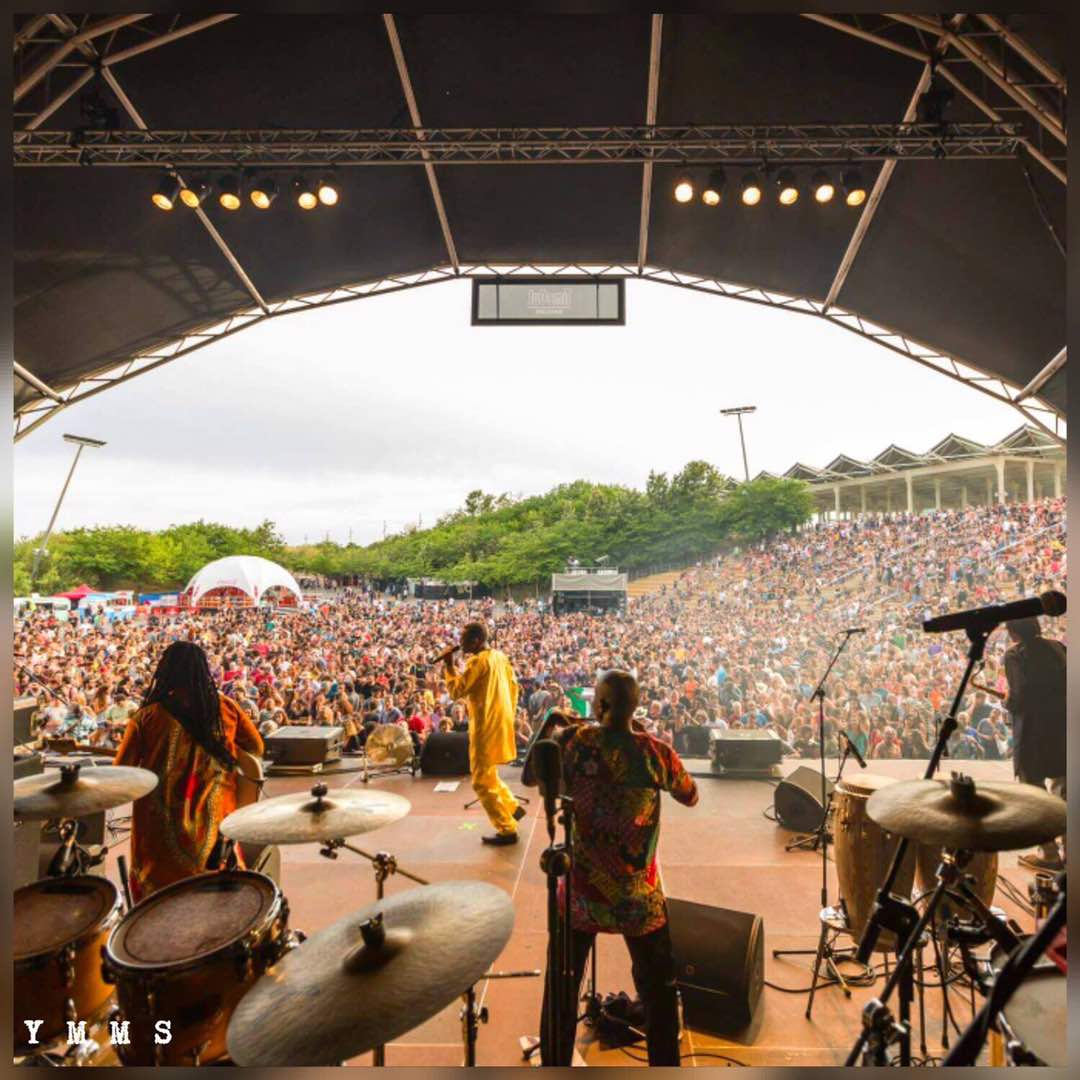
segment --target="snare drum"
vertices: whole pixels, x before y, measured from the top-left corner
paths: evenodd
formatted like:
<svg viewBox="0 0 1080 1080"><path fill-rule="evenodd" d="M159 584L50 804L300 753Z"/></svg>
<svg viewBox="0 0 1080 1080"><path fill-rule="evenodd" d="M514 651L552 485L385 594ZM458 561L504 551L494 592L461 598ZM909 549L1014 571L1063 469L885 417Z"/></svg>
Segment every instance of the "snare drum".
<svg viewBox="0 0 1080 1080"><path fill-rule="evenodd" d="M100 963L101 948L122 917L118 889L107 879L95 876L44 879L15 890L13 920L15 1054L39 1051L51 1041L67 1034L66 1021L90 1020L103 1011L113 992L102 977ZM43 1020L36 1034L37 1045L29 1045L25 1021Z"/></svg>
<svg viewBox="0 0 1080 1080"><path fill-rule="evenodd" d="M274 881L247 869L201 874L170 885L139 903L110 935L104 954L105 975L116 984L120 1021L130 1021L130 1044L117 1047L124 1065L200 1065L226 1057L226 1029L233 1010L250 987L279 956L287 943L288 905ZM155 1043L155 1023L170 1020L171 1040L163 1045Z"/></svg>
<svg viewBox="0 0 1080 1080"><path fill-rule="evenodd" d="M866 809L870 796L881 788L897 782L894 778L861 771L857 776L842 779L833 792L833 827L836 864L841 896L847 908L850 928L855 940L860 939L871 915L877 893L887 873L900 838L885 831L868 817ZM912 846L908 851L892 889L896 896L910 898L914 875L915 854ZM876 945L877 951L895 951L895 934L882 930Z"/></svg>

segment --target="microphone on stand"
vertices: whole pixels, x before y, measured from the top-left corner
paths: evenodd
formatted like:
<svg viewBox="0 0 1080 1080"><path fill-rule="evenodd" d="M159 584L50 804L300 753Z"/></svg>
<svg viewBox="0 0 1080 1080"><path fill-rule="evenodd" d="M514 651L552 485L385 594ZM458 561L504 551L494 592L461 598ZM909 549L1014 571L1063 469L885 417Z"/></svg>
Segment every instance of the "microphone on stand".
<svg viewBox="0 0 1080 1080"><path fill-rule="evenodd" d="M553 843L555 835L555 819L562 772L561 750L557 742L551 739L540 739L533 749L533 770L543 793L545 812L549 837Z"/></svg>
<svg viewBox="0 0 1080 1080"><path fill-rule="evenodd" d="M437 657L429 662L429 666L434 666L445 661L447 659L460 649L460 645L455 645L450 647Z"/></svg>
<svg viewBox="0 0 1080 1080"><path fill-rule="evenodd" d="M839 733L844 739L850 752L857 760L861 768L867 768L867 764L861 753L845 730L839 728Z"/></svg>
<svg viewBox="0 0 1080 1080"><path fill-rule="evenodd" d="M1008 603L946 614L928 620L923 623L924 632L935 633L969 629L989 631L1002 622L1045 615L1058 616L1066 613L1067 599L1064 593L1052 590L1038 596L1014 601Z"/></svg>

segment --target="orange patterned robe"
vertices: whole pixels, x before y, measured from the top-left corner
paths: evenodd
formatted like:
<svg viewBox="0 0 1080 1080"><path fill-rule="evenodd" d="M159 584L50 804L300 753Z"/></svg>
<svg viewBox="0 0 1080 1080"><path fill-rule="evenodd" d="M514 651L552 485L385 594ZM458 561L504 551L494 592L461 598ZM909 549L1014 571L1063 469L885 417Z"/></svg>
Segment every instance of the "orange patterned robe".
<svg viewBox="0 0 1080 1080"><path fill-rule="evenodd" d="M158 775L158 785L150 794L133 802L130 887L135 902L173 882L203 872L217 840L220 822L236 807L236 778L192 740L177 720L159 703L141 709L130 718L113 764L146 768ZM238 746L258 756L263 752L263 741L247 713L227 697L220 697L225 743L232 754Z"/></svg>

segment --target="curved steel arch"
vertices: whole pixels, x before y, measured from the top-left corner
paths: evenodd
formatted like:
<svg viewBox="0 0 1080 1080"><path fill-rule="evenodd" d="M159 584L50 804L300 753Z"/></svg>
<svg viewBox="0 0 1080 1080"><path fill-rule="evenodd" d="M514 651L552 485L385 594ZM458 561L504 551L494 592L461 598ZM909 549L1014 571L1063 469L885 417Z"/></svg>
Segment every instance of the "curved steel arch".
<svg viewBox="0 0 1080 1080"><path fill-rule="evenodd" d="M411 273L387 276L268 304L266 308L248 308L85 377L52 400L44 394L16 412L14 441L18 442L60 412L109 389L261 323L282 316L449 281L488 276L593 276L637 279L817 317L1017 409L1025 419L1064 445L1066 437L1066 420L1063 414L1038 398L1038 378L1024 388L1017 387L963 359L944 353L895 330L878 324L834 304L661 267L602 263L535 264L472 263L455 266L441 264ZM1066 356L1063 349L1043 369L1052 374L1061 367Z"/></svg>

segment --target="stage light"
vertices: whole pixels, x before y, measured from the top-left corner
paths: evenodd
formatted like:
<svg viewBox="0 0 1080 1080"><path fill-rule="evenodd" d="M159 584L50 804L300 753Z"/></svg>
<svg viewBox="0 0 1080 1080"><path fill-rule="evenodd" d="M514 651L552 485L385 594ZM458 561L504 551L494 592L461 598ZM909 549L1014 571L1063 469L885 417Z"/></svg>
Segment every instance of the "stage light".
<svg viewBox="0 0 1080 1080"><path fill-rule="evenodd" d="M336 183L332 177L323 177L318 181L317 188L317 193L319 202L326 206L332 206L337 204L339 197L339 192Z"/></svg>
<svg viewBox="0 0 1080 1080"><path fill-rule="evenodd" d="M783 169L777 174L778 201L785 206L790 206L797 202L800 193L797 184L794 172L790 169Z"/></svg>
<svg viewBox="0 0 1080 1080"><path fill-rule="evenodd" d="M298 175L293 181L293 190L295 194L297 203L301 209L308 210L314 209L318 204L318 197L309 180Z"/></svg>
<svg viewBox="0 0 1080 1080"><path fill-rule="evenodd" d="M693 199L694 193L693 182L687 174L682 174L676 182L674 189L674 197L676 201L683 204L688 203Z"/></svg>
<svg viewBox="0 0 1080 1080"><path fill-rule="evenodd" d="M278 185L271 176L263 176L252 182L249 191L249 198L255 207L262 210L268 209L278 194Z"/></svg>
<svg viewBox="0 0 1080 1080"><path fill-rule="evenodd" d="M748 172L743 178L740 187L740 198L743 204L749 206L757 205L760 201L762 196L762 191L760 183L756 174L752 172Z"/></svg>
<svg viewBox="0 0 1080 1080"><path fill-rule="evenodd" d="M722 170L718 169L711 172L706 186L702 192L702 202L706 205L712 207L720 204L725 180Z"/></svg>
<svg viewBox="0 0 1080 1080"><path fill-rule="evenodd" d="M173 209L180 190L180 184L173 175L165 175L161 179L155 191L151 197L153 205L164 211L169 211Z"/></svg>
<svg viewBox="0 0 1080 1080"><path fill-rule="evenodd" d="M198 208L210 194L210 184L199 178L181 186L179 194L181 201L188 207L192 209Z"/></svg>
<svg viewBox="0 0 1080 1080"><path fill-rule="evenodd" d="M867 191L860 170L853 168L844 172L842 178L845 195L845 204L851 207L858 207L866 201Z"/></svg>
<svg viewBox="0 0 1080 1080"><path fill-rule="evenodd" d="M238 210L242 204L239 192L240 186L239 178L235 175L224 175L219 182L219 203L222 208L231 211Z"/></svg>
<svg viewBox="0 0 1080 1080"><path fill-rule="evenodd" d="M826 172L822 171L818 171L814 176L812 180L812 186L814 197L816 201L823 204L831 201L835 193L835 186Z"/></svg>

